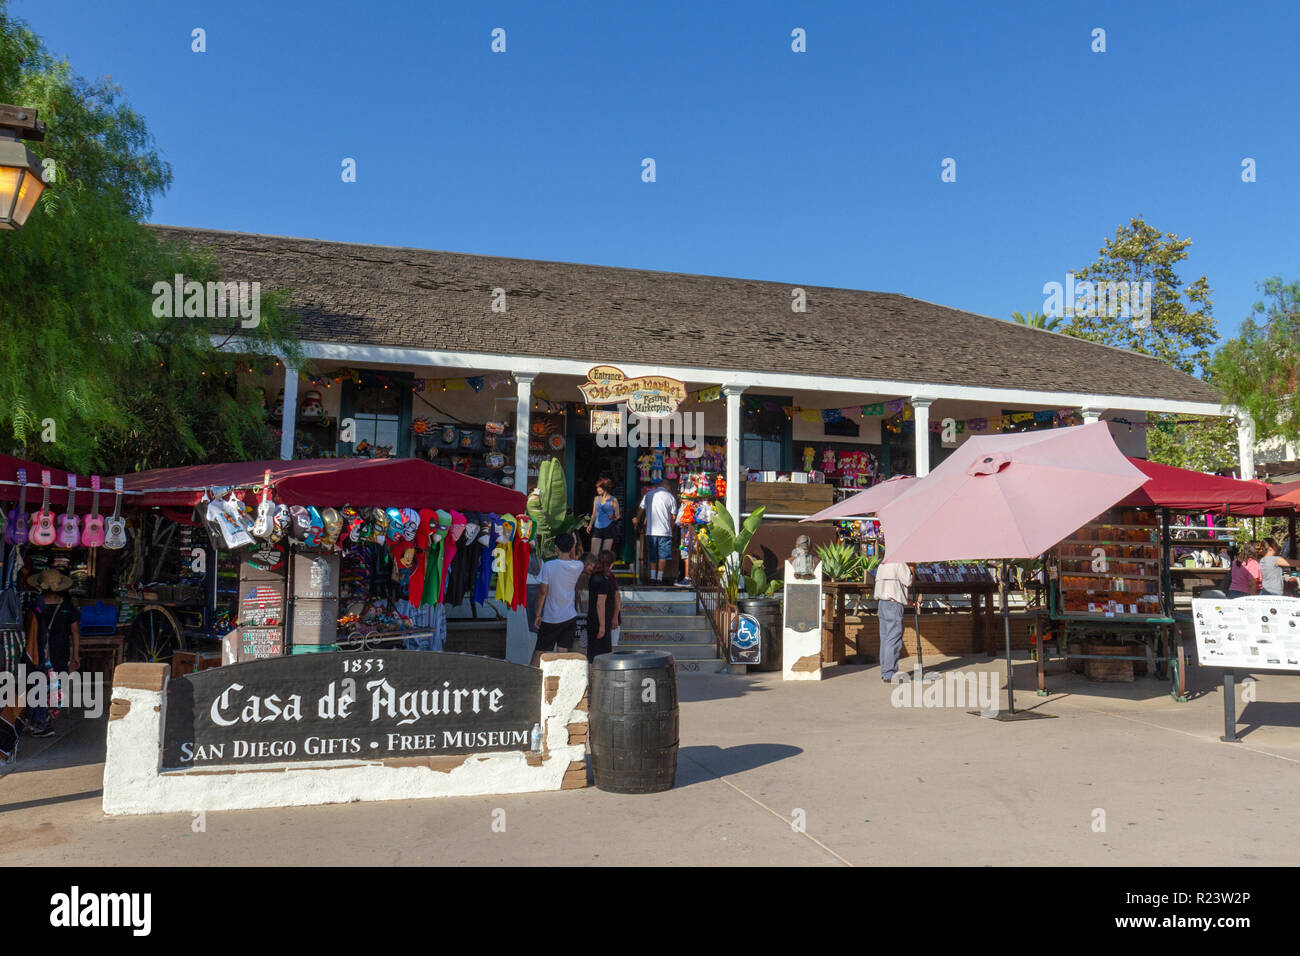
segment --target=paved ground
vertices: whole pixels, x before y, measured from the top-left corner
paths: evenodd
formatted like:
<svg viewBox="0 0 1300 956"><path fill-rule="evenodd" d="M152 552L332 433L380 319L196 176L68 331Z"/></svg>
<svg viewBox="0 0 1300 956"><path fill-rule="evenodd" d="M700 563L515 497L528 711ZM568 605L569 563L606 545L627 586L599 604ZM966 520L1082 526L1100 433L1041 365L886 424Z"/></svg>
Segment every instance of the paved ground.
<svg viewBox="0 0 1300 956"><path fill-rule="evenodd" d="M1097 684L1066 674L1052 677L1053 696L1043 700L1031 692L1032 663L1017 666L1018 704L1056 714L1058 719L1003 723L970 716L962 709L895 709L877 668L844 668L824 682L783 683L775 676L696 676L682 679L682 744L676 788L667 793L632 798L590 790L530 795L395 802L207 814L205 832L193 832L189 815L107 818L99 810L105 720L66 720L54 742L25 740L21 762L0 772L0 865L53 864L664 864L824 865L921 864L1246 865L1300 864L1300 679L1265 675L1256 688L1259 702L1240 706L1242 744L1222 744L1222 699L1211 672L1193 672L1195 699L1180 705L1166 696L1164 683L1141 678L1134 684ZM934 663L940 668L998 669L999 663L972 658ZM494 810L505 810L506 832L493 832ZM791 828L795 811L803 811L804 832ZM1105 812L1105 832L1093 832L1098 810Z"/></svg>

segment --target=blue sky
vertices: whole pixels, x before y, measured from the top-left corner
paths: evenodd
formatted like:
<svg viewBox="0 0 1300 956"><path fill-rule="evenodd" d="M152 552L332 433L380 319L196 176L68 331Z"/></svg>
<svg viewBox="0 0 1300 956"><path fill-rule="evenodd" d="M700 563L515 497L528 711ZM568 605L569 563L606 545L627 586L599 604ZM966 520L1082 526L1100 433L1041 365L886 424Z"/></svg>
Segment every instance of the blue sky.
<svg viewBox="0 0 1300 956"><path fill-rule="evenodd" d="M835 3L501 3L196 0L14 0L12 8L82 75L111 75L148 120L176 180L152 217L158 223L892 291L996 316L1043 307L1042 285L1093 261L1102 241L1133 216L1195 241L1183 277L1209 276L1221 333L1233 334L1257 297L1255 282L1272 274L1299 278L1300 81L1294 67L1300 4L1290 3ZM940 182L940 163L949 156L957 162L957 182ZM807 53L791 52L791 29L807 30ZM206 30L207 53L191 53L191 29ZM491 53L491 30L506 29L506 53ZM641 182L642 158L656 159L657 182ZM1257 160L1258 182L1240 180L1244 157ZM345 157L357 160L357 183L340 181ZM1106 53L1089 50L1096 26L1106 30Z"/></svg>

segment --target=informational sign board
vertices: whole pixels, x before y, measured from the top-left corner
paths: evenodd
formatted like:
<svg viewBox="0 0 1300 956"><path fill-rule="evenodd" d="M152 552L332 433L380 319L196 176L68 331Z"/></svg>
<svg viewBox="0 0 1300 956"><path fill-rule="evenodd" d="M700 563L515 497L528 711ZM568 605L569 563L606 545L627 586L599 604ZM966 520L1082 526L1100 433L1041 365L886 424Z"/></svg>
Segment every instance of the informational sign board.
<svg viewBox="0 0 1300 956"><path fill-rule="evenodd" d="M282 627L251 627L241 626L234 632L237 636L236 652L238 660L249 660L279 656L284 653L284 632Z"/></svg>
<svg viewBox="0 0 1300 956"><path fill-rule="evenodd" d="M529 750L541 703L541 671L527 666L470 655L412 651L380 651L362 654L312 654L259 660L173 678L167 688L163 769L339 760L360 760Z"/></svg>
<svg viewBox="0 0 1300 956"><path fill-rule="evenodd" d="M1192 603L1199 664L1203 665L1250 670L1282 670L1300 672L1300 598L1255 595L1233 599L1195 599Z"/></svg>
<svg viewBox="0 0 1300 956"><path fill-rule="evenodd" d="M740 613L738 617L737 629L730 643L730 663L743 664L762 664L762 627L757 618L748 614Z"/></svg>
<svg viewBox="0 0 1300 956"><path fill-rule="evenodd" d="M820 580L803 581L787 578L783 586L785 622L785 628L801 633L807 633L815 630L820 631L821 619L822 590Z"/></svg>

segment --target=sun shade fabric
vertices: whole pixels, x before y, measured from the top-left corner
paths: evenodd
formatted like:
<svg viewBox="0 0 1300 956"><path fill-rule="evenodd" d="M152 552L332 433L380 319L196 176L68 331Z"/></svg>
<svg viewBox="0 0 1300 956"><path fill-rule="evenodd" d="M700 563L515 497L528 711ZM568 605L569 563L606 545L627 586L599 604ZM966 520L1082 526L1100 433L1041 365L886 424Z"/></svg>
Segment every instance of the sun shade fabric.
<svg viewBox="0 0 1300 956"><path fill-rule="evenodd" d="M875 514L881 506L897 497L919 479L909 476L897 476L876 484L806 518L800 519L801 523L852 518Z"/></svg>
<svg viewBox="0 0 1300 956"><path fill-rule="evenodd" d="M287 505L379 507L399 506L417 509L452 509L516 514L524 511L526 499L520 492L443 468L421 459L319 459L230 463L152 470L124 477L124 487L144 493L131 501L135 507L189 508L198 502L207 488L250 487L260 484L269 468L276 502Z"/></svg>
<svg viewBox="0 0 1300 956"><path fill-rule="evenodd" d="M969 439L936 468L878 511L886 543L885 561L914 562L1037 557L1078 528L1116 504L1149 479L1116 448L1106 422L1011 435L979 436Z"/></svg>

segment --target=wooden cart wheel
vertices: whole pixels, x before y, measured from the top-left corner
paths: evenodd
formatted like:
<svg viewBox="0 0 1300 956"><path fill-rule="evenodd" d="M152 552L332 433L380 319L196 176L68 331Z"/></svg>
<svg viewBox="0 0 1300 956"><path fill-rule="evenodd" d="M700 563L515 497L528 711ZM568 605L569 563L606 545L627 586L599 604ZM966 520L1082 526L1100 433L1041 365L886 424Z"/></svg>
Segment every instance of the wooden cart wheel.
<svg viewBox="0 0 1300 956"><path fill-rule="evenodd" d="M173 653L184 646L184 639L180 623L167 608L160 606L151 606L142 609L132 623L126 642L126 660L134 662L169 662Z"/></svg>

